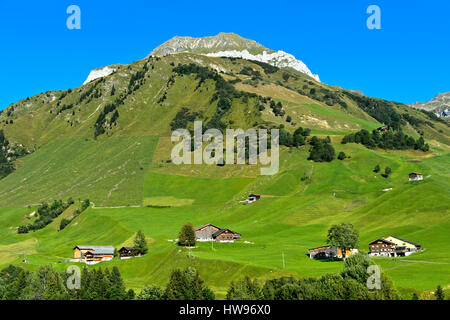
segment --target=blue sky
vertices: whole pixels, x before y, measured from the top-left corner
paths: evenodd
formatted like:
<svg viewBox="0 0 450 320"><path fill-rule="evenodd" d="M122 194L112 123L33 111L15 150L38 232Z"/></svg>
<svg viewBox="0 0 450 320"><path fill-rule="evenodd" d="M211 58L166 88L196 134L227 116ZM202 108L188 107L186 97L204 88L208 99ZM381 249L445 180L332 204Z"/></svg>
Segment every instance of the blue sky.
<svg viewBox="0 0 450 320"><path fill-rule="evenodd" d="M115 63L129 63L145 57L152 49L175 35L187 35L196 37L214 35L220 32L234 32L244 37L253 39L269 48L289 52L307 64L313 73L318 73L324 83L362 91L367 95L407 103L429 100L438 93L450 91L450 0L422 1L388 0L305 1L301 0L291 1L166 1L62 0L46 1L0 0L0 109L25 97L49 90L73 88L82 84L91 69ZM81 8L81 30L68 30L66 26L67 6L75 4ZM369 30L366 26L367 6L377 4L381 9L381 30Z"/></svg>

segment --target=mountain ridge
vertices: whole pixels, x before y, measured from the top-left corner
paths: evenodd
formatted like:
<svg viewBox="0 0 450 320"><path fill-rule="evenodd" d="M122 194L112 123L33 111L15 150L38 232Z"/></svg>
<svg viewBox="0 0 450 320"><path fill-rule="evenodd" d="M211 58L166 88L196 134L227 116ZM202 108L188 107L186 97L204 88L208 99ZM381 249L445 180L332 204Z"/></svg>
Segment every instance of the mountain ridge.
<svg viewBox="0 0 450 320"><path fill-rule="evenodd" d="M320 82L320 78L317 74L313 74L307 66L301 61L296 59L293 55L280 50L277 51L267 48L253 40L244 38L234 33L226 33L222 32L214 36L209 36L196 38L188 36L176 36L170 39L153 49L147 57L152 56L163 56L180 53L187 53L185 52L218 57L228 57L239 58L267 63L273 66L281 68L290 68L303 73ZM104 76L108 75L115 71L117 65L111 65L92 70L83 84L85 84Z"/></svg>
<svg viewBox="0 0 450 320"><path fill-rule="evenodd" d="M423 110L428 111L435 113L438 117L449 118L450 116L450 91L445 93L440 93L430 100L426 102L418 102L409 104L410 107Z"/></svg>

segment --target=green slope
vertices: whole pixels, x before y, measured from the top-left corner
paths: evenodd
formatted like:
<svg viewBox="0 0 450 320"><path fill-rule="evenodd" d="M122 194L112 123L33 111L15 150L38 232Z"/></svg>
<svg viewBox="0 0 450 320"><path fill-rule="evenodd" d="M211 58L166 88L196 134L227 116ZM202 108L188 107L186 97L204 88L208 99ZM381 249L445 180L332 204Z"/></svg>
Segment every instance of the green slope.
<svg viewBox="0 0 450 320"><path fill-rule="evenodd" d="M99 206L106 205L135 205L141 203L144 178L144 174L150 163L158 139L149 135L142 137L118 137L102 141L88 140L79 138L58 140L46 145L22 161L19 169L0 181L0 203L5 206L34 204L55 199L65 199L69 197L85 199L89 199Z"/></svg>
<svg viewBox="0 0 450 320"><path fill-rule="evenodd" d="M341 222L351 222L361 231L361 250L367 250L367 243L376 238L393 234L422 244L427 249L422 253L399 259L380 258L376 260L404 293L434 289L437 285L450 286L448 229L449 225L449 126L400 104L348 94L345 90L318 83L303 75L289 70L271 70L263 65L240 59L216 58L184 53L158 58L145 59L119 68L114 74L69 91L52 91L19 101L0 114L0 126L11 143L20 143L33 153L15 161L16 171L0 181L0 266L20 262L25 252L29 262L24 267L32 269L43 263L54 263L71 258L73 245L86 243L120 246L130 243L137 230L142 229L149 240L149 254L140 258L102 263L102 266L118 265L128 286L139 289L146 284L165 284L172 268L192 265L199 269L202 276L222 298L230 282L245 275L267 278L283 275L316 276L341 270L343 263L314 261L306 256L308 248L324 244L329 225ZM230 128L273 127L283 124L291 132L300 125L311 128L314 134L329 134L337 152L343 151L352 158L328 163L307 162L308 147L293 149L282 148L279 173L273 176L259 176L259 166L239 166L175 165L170 162L170 123L184 106L206 123L217 111L218 99L213 98L219 90L212 78L201 81L197 74L177 74L172 70L179 64L193 63L219 71L221 77L243 93L233 98L230 107L220 118ZM402 119L401 126L405 132L416 136L422 131L433 152L370 150L355 144L340 145L343 134L364 128L371 130L381 125L379 110L387 110ZM89 198L96 206L84 212L62 231L57 231L58 220L41 230L27 234L16 234L16 227L36 218L29 216L38 202L69 198L81 199ZM201 243L190 254L173 243L182 225L188 221L196 225L211 223L242 233L242 241L232 244ZM268 106L261 108L261 99L251 93L283 104L284 116L276 116ZM119 117L113 122L111 111L102 119L99 115L120 96L120 102L115 107ZM251 192L262 193L262 200L246 206L240 203ZM426 180L409 184L407 174L413 171L423 172ZM376 164L393 169L388 179L372 171ZM104 127L105 132L94 139L95 123ZM260 74L253 77L241 73L245 66ZM68 265L60 262L56 267L63 271ZM312 178L304 180L305 172Z"/></svg>

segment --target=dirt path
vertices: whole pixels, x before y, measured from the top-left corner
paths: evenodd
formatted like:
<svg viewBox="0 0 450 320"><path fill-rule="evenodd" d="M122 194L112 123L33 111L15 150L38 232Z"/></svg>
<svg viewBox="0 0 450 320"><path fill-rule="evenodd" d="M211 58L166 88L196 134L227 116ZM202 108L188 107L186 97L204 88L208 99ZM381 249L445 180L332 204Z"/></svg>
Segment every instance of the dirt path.
<svg viewBox="0 0 450 320"><path fill-rule="evenodd" d="M420 263L435 264L446 265L450 265L450 263L440 262L425 261L415 260L408 260L400 259L397 261L409 262L416 263Z"/></svg>

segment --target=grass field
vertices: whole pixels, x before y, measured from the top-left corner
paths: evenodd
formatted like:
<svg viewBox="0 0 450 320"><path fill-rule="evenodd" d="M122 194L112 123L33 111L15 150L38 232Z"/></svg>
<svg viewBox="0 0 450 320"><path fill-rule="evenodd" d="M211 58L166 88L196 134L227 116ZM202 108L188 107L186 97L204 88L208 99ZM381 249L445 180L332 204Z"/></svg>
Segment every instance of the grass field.
<svg viewBox="0 0 450 320"><path fill-rule="evenodd" d="M343 262L309 260L307 249L325 244L327 231L331 225L342 222L352 222L360 232L360 251L367 251L369 241L391 234L422 244L426 251L403 258L380 258L374 259L391 277L404 296L410 299L412 292L428 294L439 284L448 290L450 286L450 265L449 218L450 178L449 127L445 122L432 120L423 113L399 104L390 105L400 118L407 114L416 119L416 127L402 120L402 130L417 137L419 128L433 152L370 150L359 144L340 144L343 135L363 128L371 130L382 125L342 89L314 81L299 73L293 74L286 81L283 70L266 73L262 67L250 61L180 53L159 58L144 59L119 68L117 72L70 91L52 91L21 100L0 115L0 128L11 143L25 145L32 153L15 161L16 171L0 181L0 268L13 262L31 270L44 263L51 263L62 272L68 265L62 261L72 258L74 245L130 245L139 228L145 233L149 244L149 254L139 258L106 262L98 266L119 266L127 286L138 290L148 284L165 285L173 268L195 266L209 286L223 299L230 282L246 275L263 279L289 275L297 277L317 276L342 270ZM299 126L310 128L313 135L330 136L337 154L342 150L349 158L328 163L316 163L307 160L309 146L289 149L281 147L280 171L274 176L261 176L259 165L175 165L171 163L171 123L181 108L186 107L199 119L208 122L218 110L217 84L211 77L202 83L196 74L182 75L173 73L175 65L194 63L218 72L227 81L232 80L236 89L260 95L282 103L284 115L276 116L266 99L235 92L220 120L228 128L270 128L282 125L291 133ZM210 223L239 232L243 239L233 244L201 243L190 251L175 244L180 228L187 222L197 225ZM17 234L17 227L38 218L33 213L40 202L74 198L75 203L45 228L28 234ZM114 123L109 123L110 113L104 121L105 133L94 139L94 125L107 104L115 103L119 116ZM61 219L70 218L83 199L90 199L92 206L78 216L63 231L58 231ZM242 72L245 66L260 72L259 80L250 82ZM392 168L392 174L387 179L373 172L375 165ZM241 204L250 193L260 193L263 199L249 205ZM409 184L408 172L423 172L425 180ZM341 104L325 100L325 93L340 100ZM185 126L191 129L192 123L188 121Z"/></svg>
<svg viewBox="0 0 450 320"><path fill-rule="evenodd" d="M140 204L142 197L142 192L145 172L152 160L152 156L157 143L157 138L150 136L142 137L116 137L101 141L77 138L60 140L50 143L24 159L20 165L22 168L0 181L0 206L37 204L43 201L50 201L54 199L61 199L65 200L69 197L84 199L88 198L97 205Z"/></svg>
<svg viewBox="0 0 450 320"><path fill-rule="evenodd" d="M420 152L378 152L353 144L335 144L336 151L343 151L352 157L343 161L336 160L331 163L314 163L306 160L307 152L306 148L281 151L280 172L274 176L259 176L255 178L199 178L194 175L169 175L171 164L159 171L154 167L143 176L143 185L134 186L132 198L143 207L105 208L89 208L61 232L51 225L41 230L22 236L5 226L18 226L34 208L0 209L0 265L22 261L23 253L27 254L28 263L21 265L32 269L43 263L53 263L63 271L67 264L56 262L71 258L73 246L77 244L111 244L117 247L130 243L137 230L142 229L150 245L149 253L145 257L99 264L103 266L119 265L128 286L138 289L150 283L164 285L172 268L194 265L219 296L223 297L230 281L247 275L264 279L282 275L315 276L342 270L342 262L323 262L309 259L306 249L324 244L329 226L341 222L352 222L360 232L360 250L367 251L367 243L376 238L393 234L422 244L426 251L403 258L380 258L374 259L392 278L396 285L404 295L432 290L438 285L450 286L450 264L448 232L450 226L448 202L449 190L448 154L425 157ZM179 228L188 221L196 225L210 223L242 233L242 240L233 244L201 243L189 253L186 249L177 247L171 240L177 238ZM246 206L240 203L249 192L258 192L263 195L261 200ZM372 171L376 164L391 167L393 172L388 179ZM425 181L409 184L407 174L412 171L424 172ZM132 139L152 147L156 141L148 137ZM311 171L311 180L301 181L305 171ZM106 190L98 194L98 199L103 199ZM122 162L118 159L111 168ZM387 192L381 190L393 188Z"/></svg>

